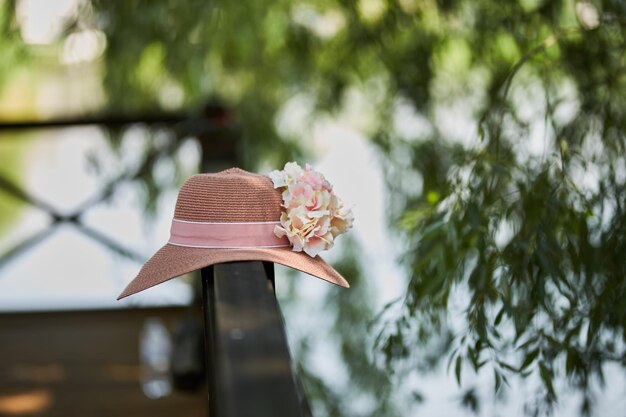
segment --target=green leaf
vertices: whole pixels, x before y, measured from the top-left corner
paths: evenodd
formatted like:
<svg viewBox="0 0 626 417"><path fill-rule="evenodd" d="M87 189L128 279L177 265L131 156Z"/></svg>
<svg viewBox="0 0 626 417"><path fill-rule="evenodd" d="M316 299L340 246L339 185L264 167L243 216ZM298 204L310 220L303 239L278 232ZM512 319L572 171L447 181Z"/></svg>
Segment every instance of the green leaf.
<svg viewBox="0 0 626 417"><path fill-rule="evenodd" d="M524 360L519 368L519 372L524 370L534 362L537 357L539 353L539 349L536 349L532 350L526 354Z"/></svg>
<svg viewBox="0 0 626 417"><path fill-rule="evenodd" d="M544 385L548 392L549 398L556 398L555 392L553 384L553 376L552 371L547 368L543 363L539 363L540 376L542 381Z"/></svg>
<svg viewBox="0 0 626 417"><path fill-rule="evenodd" d="M495 318L494 322L494 326L498 326L500 323L503 317L504 317L505 309L504 307L501 307Z"/></svg>
<svg viewBox="0 0 626 417"><path fill-rule="evenodd" d="M502 383L502 379L500 373L496 370L494 370L494 393L498 393L501 387Z"/></svg>
<svg viewBox="0 0 626 417"><path fill-rule="evenodd" d="M514 372L518 372L518 368L515 367L503 361L498 361L497 363L502 367L510 371Z"/></svg>
<svg viewBox="0 0 626 417"><path fill-rule="evenodd" d="M445 220L442 219L430 224L423 229L420 234L421 238L421 239L425 239L429 238L434 234L438 232L445 224Z"/></svg>

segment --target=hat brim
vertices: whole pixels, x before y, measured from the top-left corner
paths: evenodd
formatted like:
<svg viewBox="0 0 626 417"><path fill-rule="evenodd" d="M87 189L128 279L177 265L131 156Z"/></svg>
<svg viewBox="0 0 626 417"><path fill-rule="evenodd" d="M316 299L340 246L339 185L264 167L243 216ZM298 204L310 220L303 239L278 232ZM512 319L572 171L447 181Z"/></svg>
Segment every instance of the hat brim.
<svg viewBox="0 0 626 417"><path fill-rule="evenodd" d="M197 248L166 244L147 261L137 275L119 296L118 300L182 275L215 264L238 261L268 261L284 265L293 268L342 287L349 288L349 283L333 268L318 256L313 258L302 252L293 252L290 247L270 248L255 248L219 249Z"/></svg>

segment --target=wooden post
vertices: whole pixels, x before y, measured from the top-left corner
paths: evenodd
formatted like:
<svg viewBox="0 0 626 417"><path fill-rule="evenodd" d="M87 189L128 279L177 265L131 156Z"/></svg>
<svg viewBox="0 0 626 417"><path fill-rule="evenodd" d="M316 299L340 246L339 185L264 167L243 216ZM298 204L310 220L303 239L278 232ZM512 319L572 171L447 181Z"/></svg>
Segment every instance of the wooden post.
<svg viewBox="0 0 626 417"><path fill-rule="evenodd" d="M274 293L273 280L273 264L249 261L220 264L202 270L203 298L209 410L209 417L296 417L304 415L299 398L282 318Z"/></svg>

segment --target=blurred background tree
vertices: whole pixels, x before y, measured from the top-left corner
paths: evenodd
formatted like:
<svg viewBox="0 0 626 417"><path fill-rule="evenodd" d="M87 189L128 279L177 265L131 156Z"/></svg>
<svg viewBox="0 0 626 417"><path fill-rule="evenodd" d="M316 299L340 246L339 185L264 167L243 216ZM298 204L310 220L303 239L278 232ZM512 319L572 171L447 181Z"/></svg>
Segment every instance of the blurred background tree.
<svg viewBox="0 0 626 417"><path fill-rule="evenodd" d="M104 107L115 111L197 108L210 96L233 108L244 139L240 157L247 169L280 165L286 161L312 155L306 138L316 120L343 115L378 148L385 168L389 197L389 222L406 248L400 261L408 268L406 295L378 315L376 348L385 358L377 363L389 373L404 374L409 363L430 367L445 357L460 384L466 370L491 369L495 391L501 392L512 377L536 377L543 383L537 401L526 408L530 414L544 414L552 408L559 394L554 381L565 378L582 394L581 413L590 413L593 404L592 383L602 381L605 364L626 365L626 286L625 137L626 121L626 5L623 1L525 0L514 1L472 0L423 1L413 0L205 2L139 1L112 2L95 0L80 2L80 12L67 21L62 38L90 29L104 33ZM11 22L12 3L4 1L0 13L2 54L16 61L23 59ZM307 110L300 129L288 129L280 124L286 108L295 101ZM342 415L341 402L310 377L310 390L324 397L327 415ZM354 372L391 384L366 354ZM360 327L372 320L375 312L356 308L348 322ZM468 389L463 402L476 409L480 400ZM355 340L346 344L346 359L354 356ZM385 404L378 415L393 414ZM377 386L362 385L374 393Z"/></svg>

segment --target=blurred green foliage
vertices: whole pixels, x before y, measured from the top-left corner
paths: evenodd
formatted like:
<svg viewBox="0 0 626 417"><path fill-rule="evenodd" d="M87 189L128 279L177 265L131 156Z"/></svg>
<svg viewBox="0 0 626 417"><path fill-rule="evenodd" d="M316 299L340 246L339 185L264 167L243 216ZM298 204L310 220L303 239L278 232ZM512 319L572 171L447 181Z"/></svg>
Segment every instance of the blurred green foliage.
<svg viewBox="0 0 626 417"><path fill-rule="evenodd" d="M16 67L26 59L27 53L25 45L20 41L19 33L16 29L15 24L15 2L5 1L0 4L0 50L2 54L2 59L0 59L0 87L6 81L6 77L10 75L17 69Z"/></svg>
<svg viewBox="0 0 626 417"><path fill-rule="evenodd" d="M15 63L20 62L25 54L24 46L19 40L19 35L13 30L12 25L14 13L14 4L10 3L0 4L0 49L2 58L0 60L0 86L14 69L12 67ZM0 174L13 181L17 182L22 171L22 156L24 144L1 142L2 138L0 135ZM15 221L22 207L21 203L13 199L7 199L6 196L0 196L0 232L4 231Z"/></svg>
<svg viewBox="0 0 626 417"><path fill-rule="evenodd" d="M321 115L334 115L353 105L352 98L359 97L364 123L358 127L377 145L385 167L390 203L390 224L407 244L401 260L411 271L399 315L382 314L385 324L376 341L388 370L400 372L407 359L418 355L425 366L446 357L460 384L465 370L491 369L495 391L500 391L510 378L534 376L542 381L537 403L526 408L532 414L548 413L558 397L554 382L564 377L582 394L581 413L592 411L592 382L602 381L605 364L626 364L626 207L626 137L626 5L623 1L525 0L514 1L466 0L256 1L252 2L140 0L117 2L95 0L84 4L77 19L106 33L105 82L109 106L118 110L199 106L209 97L218 99L234 111L243 135L242 160L249 169L262 162L276 167L309 151L296 133L279 132L275 124L280 111L289 100L301 94L312 104L310 122ZM372 361L362 356L349 330L337 324L345 358L354 358L353 376L363 378L358 388L369 390L367 379L382 380ZM334 303L353 310L337 312L355 323L374 316L357 298ZM341 415L342 408L320 380L309 377L310 390L327 399L328 415ZM461 402L477 411L480 401L471 389ZM414 121L411 128L403 128L402 114Z"/></svg>
<svg viewBox="0 0 626 417"><path fill-rule="evenodd" d="M373 287L366 282L366 276L361 265L359 244L348 237L349 242L344 242L346 248L341 258L334 266L352 284L349 291L333 290L328 292L321 305L315 307L318 322L332 323L329 329L319 326L319 330L298 338L296 348L298 364L297 373L315 416L324 415L331 417L362 415L363 403L367 404L367 415L392 417L405 415L401 412L407 408L405 394L401 392L395 384L396 380L383 368L375 366L372 353L373 339L370 329L376 312L369 301L374 298ZM337 381L327 381L322 372L312 365L315 360L315 349L321 344L326 344L326 349L331 346L344 366L345 373L348 380L347 384L342 384ZM280 300L288 307L294 308L289 303L298 302L297 298L292 296ZM286 320L288 325L298 326L287 315Z"/></svg>
<svg viewBox="0 0 626 417"><path fill-rule="evenodd" d="M26 146L24 141L3 141L0 135L0 158L2 162L0 165L0 175L15 184L18 184L22 178L24 154ZM0 192L0 233L9 229L20 215L24 205L21 201L9 197ZM21 139L27 139L23 134Z"/></svg>

